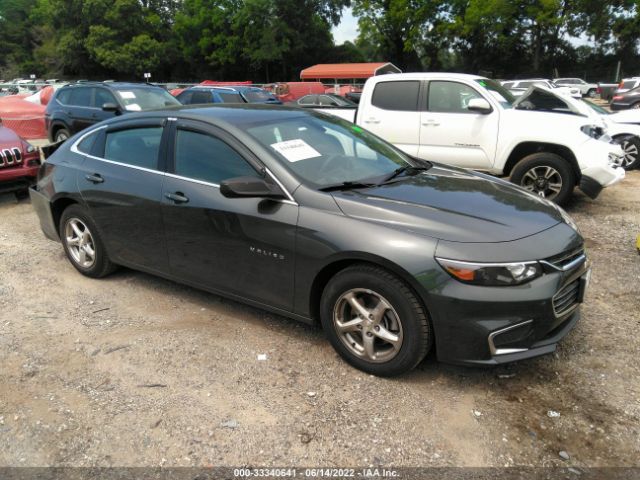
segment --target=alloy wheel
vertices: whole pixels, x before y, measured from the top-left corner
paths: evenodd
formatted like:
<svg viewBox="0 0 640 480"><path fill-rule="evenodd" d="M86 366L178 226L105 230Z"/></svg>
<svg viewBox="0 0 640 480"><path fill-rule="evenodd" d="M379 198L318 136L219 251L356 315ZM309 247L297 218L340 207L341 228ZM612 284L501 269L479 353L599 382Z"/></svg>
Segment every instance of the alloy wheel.
<svg viewBox="0 0 640 480"><path fill-rule="evenodd" d="M521 182L521 186L527 190L543 198L552 199L556 197L561 191L563 183L561 174L557 170L552 167L543 165L534 167L527 171L522 178Z"/></svg>
<svg viewBox="0 0 640 480"><path fill-rule="evenodd" d="M66 223L65 230L65 241L72 259L80 266L84 268L91 268L94 264L96 260L95 245L92 235L86 224L77 218L72 218Z"/></svg>
<svg viewBox="0 0 640 480"><path fill-rule="evenodd" d="M402 323L397 313L391 304L379 294L369 289L360 289L356 288L343 293L336 301L333 314L333 321L336 332L341 341L351 353L369 362L378 363L386 362L394 358L400 351L402 345L403 335Z"/></svg>
<svg viewBox="0 0 640 480"><path fill-rule="evenodd" d="M59 142L67 140L69 137L66 132L62 131L56 134L56 139L55 137L56 142Z"/></svg>
<svg viewBox="0 0 640 480"><path fill-rule="evenodd" d="M621 160L621 167L625 168L634 163L638 157L638 147L633 143L625 139L620 145L623 150L624 154Z"/></svg>

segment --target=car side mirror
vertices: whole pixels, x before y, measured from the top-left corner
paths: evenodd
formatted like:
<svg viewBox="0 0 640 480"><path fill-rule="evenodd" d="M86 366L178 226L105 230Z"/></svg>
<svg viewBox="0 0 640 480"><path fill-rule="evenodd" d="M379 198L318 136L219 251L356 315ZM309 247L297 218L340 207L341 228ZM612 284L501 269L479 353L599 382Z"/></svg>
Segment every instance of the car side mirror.
<svg viewBox="0 0 640 480"><path fill-rule="evenodd" d="M120 109L118 105L114 103L104 103L102 106L102 110L108 112L112 112L116 114L117 115L121 113Z"/></svg>
<svg viewBox="0 0 640 480"><path fill-rule="evenodd" d="M467 108L468 110L482 114L490 114L493 110L491 106L488 101L482 98L474 98L469 100Z"/></svg>
<svg viewBox="0 0 640 480"><path fill-rule="evenodd" d="M248 177L236 177L223 181L220 185L220 191L222 195L228 198L268 198L277 199L286 198L278 186L267 182L264 178Z"/></svg>

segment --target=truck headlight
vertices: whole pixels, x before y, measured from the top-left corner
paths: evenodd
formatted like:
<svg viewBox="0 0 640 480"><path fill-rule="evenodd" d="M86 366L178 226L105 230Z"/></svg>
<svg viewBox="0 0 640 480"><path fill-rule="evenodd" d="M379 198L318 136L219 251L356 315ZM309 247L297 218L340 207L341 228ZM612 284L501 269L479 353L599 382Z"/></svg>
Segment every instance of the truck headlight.
<svg viewBox="0 0 640 480"><path fill-rule="evenodd" d="M580 129L583 133L592 138L597 139L601 137L606 134L606 130L600 126L594 125L583 125Z"/></svg>
<svg viewBox="0 0 640 480"><path fill-rule="evenodd" d="M469 262L440 258L436 258L439 264L454 278L464 283L485 286L510 286L521 285L530 281L542 275L543 271L542 266L536 261L526 262L500 263L479 263Z"/></svg>

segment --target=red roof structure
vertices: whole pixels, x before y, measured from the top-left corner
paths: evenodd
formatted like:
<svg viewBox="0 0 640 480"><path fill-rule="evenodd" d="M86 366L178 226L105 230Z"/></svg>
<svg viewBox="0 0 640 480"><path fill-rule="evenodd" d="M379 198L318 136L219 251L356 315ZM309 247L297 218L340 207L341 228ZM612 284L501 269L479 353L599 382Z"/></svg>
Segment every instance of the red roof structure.
<svg viewBox="0 0 640 480"><path fill-rule="evenodd" d="M304 80L333 79L363 79L382 74L389 73L401 73L401 69L390 63L386 62L384 63L354 63L332 64L318 64L305 69L301 71L300 78Z"/></svg>

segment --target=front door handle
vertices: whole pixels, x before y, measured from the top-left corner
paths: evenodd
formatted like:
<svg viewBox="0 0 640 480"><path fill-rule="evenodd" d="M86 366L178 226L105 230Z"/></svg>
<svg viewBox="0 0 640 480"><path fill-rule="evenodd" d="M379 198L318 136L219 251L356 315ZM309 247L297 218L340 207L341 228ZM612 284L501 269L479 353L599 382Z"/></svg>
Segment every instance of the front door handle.
<svg viewBox="0 0 640 480"><path fill-rule="evenodd" d="M96 174L89 174L85 176L85 179L95 184L104 182L104 178L99 174L95 173Z"/></svg>
<svg viewBox="0 0 640 480"><path fill-rule="evenodd" d="M428 120L424 122L421 124L424 126L439 126L440 124L440 123L434 120Z"/></svg>
<svg viewBox="0 0 640 480"><path fill-rule="evenodd" d="M167 193L166 192L165 197L170 200L177 204L182 203L187 203L189 200L189 198L185 196L182 192L176 192L174 193Z"/></svg>
<svg viewBox="0 0 640 480"><path fill-rule="evenodd" d="M366 120L365 119L364 123L371 124L379 124L380 122L381 121L374 118L370 118Z"/></svg>

